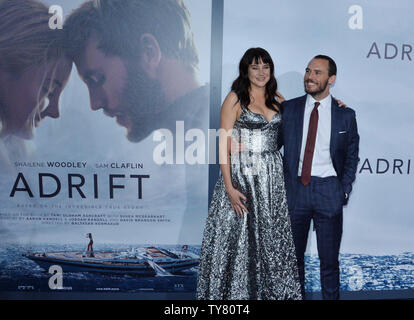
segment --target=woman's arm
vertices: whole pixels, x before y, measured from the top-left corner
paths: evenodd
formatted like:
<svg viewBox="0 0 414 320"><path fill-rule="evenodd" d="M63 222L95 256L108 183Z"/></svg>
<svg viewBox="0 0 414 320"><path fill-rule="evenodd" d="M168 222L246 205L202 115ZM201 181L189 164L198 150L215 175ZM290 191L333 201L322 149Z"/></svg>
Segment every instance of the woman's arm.
<svg viewBox="0 0 414 320"><path fill-rule="evenodd" d="M241 200L246 200L246 197L240 192L234 188L231 177L230 154L231 136L235 121L236 121L240 111L240 106L236 95L234 92L230 92L227 96L223 103L220 114L220 123L219 146L219 161L226 191L229 197L232 208L239 215L243 216L243 211L249 212Z"/></svg>

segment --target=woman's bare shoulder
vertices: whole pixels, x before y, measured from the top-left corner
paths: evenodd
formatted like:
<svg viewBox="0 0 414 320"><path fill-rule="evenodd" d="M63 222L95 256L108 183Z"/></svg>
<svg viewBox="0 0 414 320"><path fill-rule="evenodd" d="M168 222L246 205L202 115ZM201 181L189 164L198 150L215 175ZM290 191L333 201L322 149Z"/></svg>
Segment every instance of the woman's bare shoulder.
<svg viewBox="0 0 414 320"><path fill-rule="evenodd" d="M231 114L235 116L235 119L239 117L241 112L241 108L239 100L237 94L231 90L224 100L222 107L222 113Z"/></svg>

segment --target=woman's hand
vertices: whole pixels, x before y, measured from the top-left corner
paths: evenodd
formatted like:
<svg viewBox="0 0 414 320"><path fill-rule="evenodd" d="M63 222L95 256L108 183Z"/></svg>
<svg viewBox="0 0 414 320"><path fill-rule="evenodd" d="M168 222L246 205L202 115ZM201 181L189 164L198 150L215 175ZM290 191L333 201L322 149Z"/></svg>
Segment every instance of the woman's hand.
<svg viewBox="0 0 414 320"><path fill-rule="evenodd" d="M247 214L249 212L243 203L242 200L246 201L247 199L243 194L236 189L232 187L228 189L226 189L231 205L232 209L238 214L243 217L243 212L244 210Z"/></svg>
<svg viewBox="0 0 414 320"><path fill-rule="evenodd" d="M340 107L344 107L345 108L348 106L340 100L334 97L334 98L337 102L339 106Z"/></svg>

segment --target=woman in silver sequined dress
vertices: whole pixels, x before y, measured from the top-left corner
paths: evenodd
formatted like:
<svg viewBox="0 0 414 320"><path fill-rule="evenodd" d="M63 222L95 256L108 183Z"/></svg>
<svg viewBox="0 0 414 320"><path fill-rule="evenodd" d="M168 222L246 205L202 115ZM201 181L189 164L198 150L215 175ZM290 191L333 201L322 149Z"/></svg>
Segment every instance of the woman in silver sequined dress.
<svg viewBox="0 0 414 320"><path fill-rule="evenodd" d="M278 139L282 120L280 105L275 96L277 85L274 75L274 66L270 55L263 48L252 48L246 51L239 64L240 75L233 83L232 90L225 99L221 110L220 157L221 174L215 188L206 223L201 253L197 292L197 299L219 300L226 299L301 299L300 285L284 184L282 157L279 152ZM245 147L241 152L230 155L231 136L236 139Z"/></svg>

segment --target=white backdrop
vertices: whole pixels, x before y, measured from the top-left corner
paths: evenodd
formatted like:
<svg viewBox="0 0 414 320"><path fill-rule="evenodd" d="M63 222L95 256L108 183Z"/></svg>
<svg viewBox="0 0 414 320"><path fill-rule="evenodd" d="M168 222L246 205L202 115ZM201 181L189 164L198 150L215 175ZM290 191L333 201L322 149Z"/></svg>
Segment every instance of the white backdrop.
<svg viewBox="0 0 414 320"><path fill-rule="evenodd" d="M356 179L349 203L344 210L344 233L341 249L342 277L357 277L360 282L354 289L389 289L414 287L413 253L414 249L414 207L412 202L414 169L414 140L411 135L414 127L414 103L412 78L414 62L413 40L414 22L412 18L414 4L411 0L343 1L317 0L313 1L286 0L269 1L225 0L224 5L224 40L222 97L226 96L238 72L238 64L245 50L251 47L262 47L269 51L275 63L275 71L279 84L279 90L287 99L303 95L303 77L305 68L312 57L318 54L330 55L336 62L338 67L337 81L330 92L356 111L360 137L360 161ZM311 264L316 266L316 236L312 231L307 250ZM394 276L406 284L385 285L380 273L389 273L390 280ZM316 279L306 285L318 291L317 271L309 267L308 272ZM347 280L342 289L353 290L352 285Z"/></svg>

